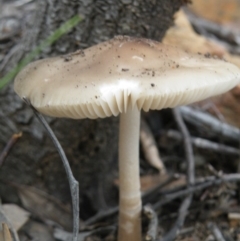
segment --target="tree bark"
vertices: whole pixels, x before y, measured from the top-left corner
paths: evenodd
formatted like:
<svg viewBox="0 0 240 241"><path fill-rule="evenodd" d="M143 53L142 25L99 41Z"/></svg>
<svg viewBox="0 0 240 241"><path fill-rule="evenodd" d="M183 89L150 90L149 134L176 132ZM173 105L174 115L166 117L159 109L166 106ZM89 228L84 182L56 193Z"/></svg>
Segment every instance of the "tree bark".
<svg viewBox="0 0 240 241"><path fill-rule="evenodd" d="M36 1L37 7L31 21L27 21L22 32L22 37L17 47L18 51L4 64L5 72L13 67L28 52L36 46L42 40L46 38L63 23L76 14L83 16L83 21L71 31L41 53L40 58L68 53L77 49L87 47L110 38L116 35L125 35L138 36L161 40L166 30L173 23L173 13L188 0L77 0L42 0ZM69 201L70 196L65 174L59 157L51 142L30 109L17 97L10 85L0 92L0 151L14 132L23 131L23 136L14 147L0 170L0 195L4 201L17 202L18 198L14 190L7 183L12 182L30 185L41 188L63 201ZM116 176L117 160L118 118L112 118L93 120L79 120L53 119L47 118L62 145L68 157L75 176L79 180L82 205L85 209L81 214L84 219L93 211L86 208L90 205L85 205L90 200L92 204L92 208L96 210L105 207L105 200L109 205L113 199L111 189L114 176Z"/></svg>

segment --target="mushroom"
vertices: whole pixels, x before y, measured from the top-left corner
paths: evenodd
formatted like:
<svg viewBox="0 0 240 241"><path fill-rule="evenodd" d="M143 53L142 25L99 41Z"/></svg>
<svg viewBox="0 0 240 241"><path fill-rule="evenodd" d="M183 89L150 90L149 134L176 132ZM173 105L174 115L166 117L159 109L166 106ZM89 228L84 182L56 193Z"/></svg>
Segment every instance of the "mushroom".
<svg viewBox="0 0 240 241"><path fill-rule="evenodd" d="M119 36L110 40L81 51L64 56L45 59L34 62L25 67L15 80L14 89L21 98L28 99L37 110L47 115L57 117L65 117L77 119L88 118L94 119L120 115L119 146L119 170L120 186L119 223L118 240L125 241L141 241L141 201L139 171L139 138L140 110L148 111L152 109L159 110L163 108L171 108L202 100L214 95L220 94L231 89L240 82L240 70L234 65L225 61L198 54L194 55L152 40L125 36Z"/></svg>

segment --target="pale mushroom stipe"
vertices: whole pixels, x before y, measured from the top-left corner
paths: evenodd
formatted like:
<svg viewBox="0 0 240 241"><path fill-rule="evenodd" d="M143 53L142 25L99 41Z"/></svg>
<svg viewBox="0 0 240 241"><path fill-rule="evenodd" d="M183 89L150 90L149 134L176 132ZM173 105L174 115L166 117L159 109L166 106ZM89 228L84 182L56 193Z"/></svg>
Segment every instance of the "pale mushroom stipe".
<svg viewBox="0 0 240 241"><path fill-rule="evenodd" d="M152 109L158 110L165 108L174 107L191 103L228 91L240 82L240 70L234 65L219 59L209 58L199 54L193 55L173 47L152 40L125 36L119 36L110 40L81 51L76 52L65 56L46 59L37 61L28 65L15 79L14 89L20 97L28 99L37 110L49 116L75 118L73 119L92 118L104 118L112 115L116 116L120 114L119 147L119 167L120 189L119 222L118 241L141 241L141 201L139 171L139 142L140 110L148 111Z"/></svg>

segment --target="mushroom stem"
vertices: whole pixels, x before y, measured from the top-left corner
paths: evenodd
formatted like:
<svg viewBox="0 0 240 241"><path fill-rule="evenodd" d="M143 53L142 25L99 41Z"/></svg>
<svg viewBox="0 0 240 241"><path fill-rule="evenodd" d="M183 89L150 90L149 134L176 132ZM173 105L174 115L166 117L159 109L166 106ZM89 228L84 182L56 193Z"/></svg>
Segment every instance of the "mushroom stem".
<svg viewBox="0 0 240 241"><path fill-rule="evenodd" d="M119 168L120 190L119 218L118 241L141 241L141 199L140 186L139 163L139 143L140 121L140 112L136 106L134 106L133 109L128 109L126 113L122 113L120 117L119 145Z"/></svg>

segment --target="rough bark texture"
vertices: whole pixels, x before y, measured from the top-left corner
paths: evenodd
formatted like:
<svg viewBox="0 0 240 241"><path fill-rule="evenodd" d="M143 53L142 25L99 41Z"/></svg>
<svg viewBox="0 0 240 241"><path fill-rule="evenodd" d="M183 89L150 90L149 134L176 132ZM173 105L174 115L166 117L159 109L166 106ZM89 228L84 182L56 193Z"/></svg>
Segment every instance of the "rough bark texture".
<svg viewBox="0 0 240 241"><path fill-rule="evenodd" d="M174 12L187 1L182 0L79 0L42 0L37 2L36 15L31 15L26 22L26 27L22 32L22 38L14 54L7 62L5 70L9 69L13 66L30 50L67 20L76 14L81 14L85 19L75 28L42 53L40 57L52 56L66 53L89 46L117 35L127 35L147 37L160 40L168 27L172 24ZM69 201L69 191L63 168L59 158L51 142L31 111L20 100L14 93L11 85L0 92L0 151L14 132L23 131L23 135L10 154L0 170L0 195L4 201L18 201L16 193L5 181L37 186L64 201ZM117 158L118 118L110 118L102 120L84 120L48 119L52 127L66 152L75 175L80 183L82 201L90 199L95 209L104 208L104 200L98 197L104 196L107 201L112 199L110 190L117 165ZM83 211L82 215L87 215L88 211Z"/></svg>

